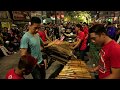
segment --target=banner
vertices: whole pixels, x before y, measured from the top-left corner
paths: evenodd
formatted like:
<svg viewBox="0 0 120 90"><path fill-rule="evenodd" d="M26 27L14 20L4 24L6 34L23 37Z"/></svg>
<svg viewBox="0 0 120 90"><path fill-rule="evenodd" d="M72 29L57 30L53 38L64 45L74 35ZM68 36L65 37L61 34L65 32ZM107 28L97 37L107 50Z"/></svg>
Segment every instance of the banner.
<svg viewBox="0 0 120 90"><path fill-rule="evenodd" d="M14 21L15 20L30 20L30 11L12 11Z"/></svg>

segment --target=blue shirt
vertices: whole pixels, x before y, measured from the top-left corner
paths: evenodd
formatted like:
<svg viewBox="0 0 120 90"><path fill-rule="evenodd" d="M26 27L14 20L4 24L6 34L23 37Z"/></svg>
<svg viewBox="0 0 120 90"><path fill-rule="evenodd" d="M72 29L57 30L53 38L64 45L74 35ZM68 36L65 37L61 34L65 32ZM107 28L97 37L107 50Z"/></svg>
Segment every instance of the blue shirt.
<svg viewBox="0 0 120 90"><path fill-rule="evenodd" d="M42 43L42 41L38 34L34 35L34 36L28 32L26 32L23 36L21 40L20 47L21 48L27 48L31 55L38 60L38 64L42 62L43 61L42 54L40 48L40 47Z"/></svg>
<svg viewBox="0 0 120 90"><path fill-rule="evenodd" d="M108 27L107 30L107 34L111 37L115 37L116 33L116 28L114 27Z"/></svg>

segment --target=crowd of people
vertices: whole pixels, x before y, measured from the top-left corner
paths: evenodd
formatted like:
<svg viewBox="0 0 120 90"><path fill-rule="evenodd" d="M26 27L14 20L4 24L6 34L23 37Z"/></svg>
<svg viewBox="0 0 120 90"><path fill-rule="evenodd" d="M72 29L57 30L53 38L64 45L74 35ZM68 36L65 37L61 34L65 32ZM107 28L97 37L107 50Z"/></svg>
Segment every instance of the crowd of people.
<svg viewBox="0 0 120 90"><path fill-rule="evenodd" d="M120 32L120 26L119 24L117 28L115 25L110 22L99 24L95 23L95 24L88 25L88 24L84 22L76 23L77 24L68 22L67 24L59 24L61 25L49 23L45 24L41 24L41 20L40 19L36 17L32 17L30 23L28 24L26 29L22 33L17 30L12 29L9 33L7 29L6 26L0 36L1 40L1 48L3 45L6 49L5 51L9 54L12 52L19 50L20 47L20 57L24 57L25 56L30 55L37 60L36 66L31 70L30 70L33 77L33 79L45 79L46 74L45 71L47 67L47 57L42 50L43 50L45 46L49 44L49 42L57 40L65 40L66 37L67 39L67 34L74 34L76 38L75 39L74 44L71 44L71 50L72 48L74 54L76 55L77 59L80 59L84 61L88 61L90 57L86 60L85 57L92 47L90 46L97 47L101 47L95 51L101 52L97 54L97 56L100 55L100 58L96 57L96 59L95 61L94 59L92 64L96 64L94 68L90 68L89 71L92 72L97 72L100 79L106 78L107 79L113 79L120 78L120 48L119 43L120 36L119 38ZM2 49L1 49L5 56L6 55L7 56ZM8 73L7 76L9 76Z"/></svg>
<svg viewBox="0 0 120 90"><path fill-rule="evenodd" d="M11 28L9 31L7 27L5 27L1 29L0 32L0 53L1 57L4 56L8 56L12 54L17 52L19 50L20 40L22 36L20 31L18 30L20 29L15 28Z"/></svg>

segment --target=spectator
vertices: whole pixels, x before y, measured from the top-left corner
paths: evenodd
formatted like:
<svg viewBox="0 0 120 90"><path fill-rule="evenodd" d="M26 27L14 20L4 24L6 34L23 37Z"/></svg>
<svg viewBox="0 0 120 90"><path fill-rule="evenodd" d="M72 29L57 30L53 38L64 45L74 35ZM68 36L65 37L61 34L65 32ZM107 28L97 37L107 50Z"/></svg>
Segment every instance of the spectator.
<svg viewBox="0 0 120 90"><path fill-rule="evenodd" d="M110 38L115 39L116 34L116 30L115 26L113 26L111 22L108 22L107 29L107 33Z"/></svg>
<svg viewBox="0 0 120 90"><path fill-rule="evenodd" d="M54 29L53 27L55 39L60 39L59 30L58 26L55 24Z"/></svg>
<svg viewBox="0 0 120 90"><path fill-rule="evenodd" d="M117 42L120 35L120 25L117 26L116 37L115 39Z"/></svg>
<svg viewBox="0 0 120 90"><path fill-rule="evenodd" d="M8 51L4 46L3 36L1 32L0 34L0 48L3 53L5 56L10 56L8 55L12 53Z"/></svg>

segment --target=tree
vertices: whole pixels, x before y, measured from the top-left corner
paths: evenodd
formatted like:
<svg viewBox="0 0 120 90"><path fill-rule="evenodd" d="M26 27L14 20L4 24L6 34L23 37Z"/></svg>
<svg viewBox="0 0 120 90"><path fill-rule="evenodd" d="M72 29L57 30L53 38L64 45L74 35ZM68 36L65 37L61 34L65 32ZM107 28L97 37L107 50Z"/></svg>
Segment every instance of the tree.
<svg viewBox="0 0 120 90"><path fill-rule="evenodd" d="M80 22L85 22L89 23L91 20L91 15L89 11L66 11L65 17L69 17L68 16L70 17L70 21L75 21L79 23Z"/></svg>

